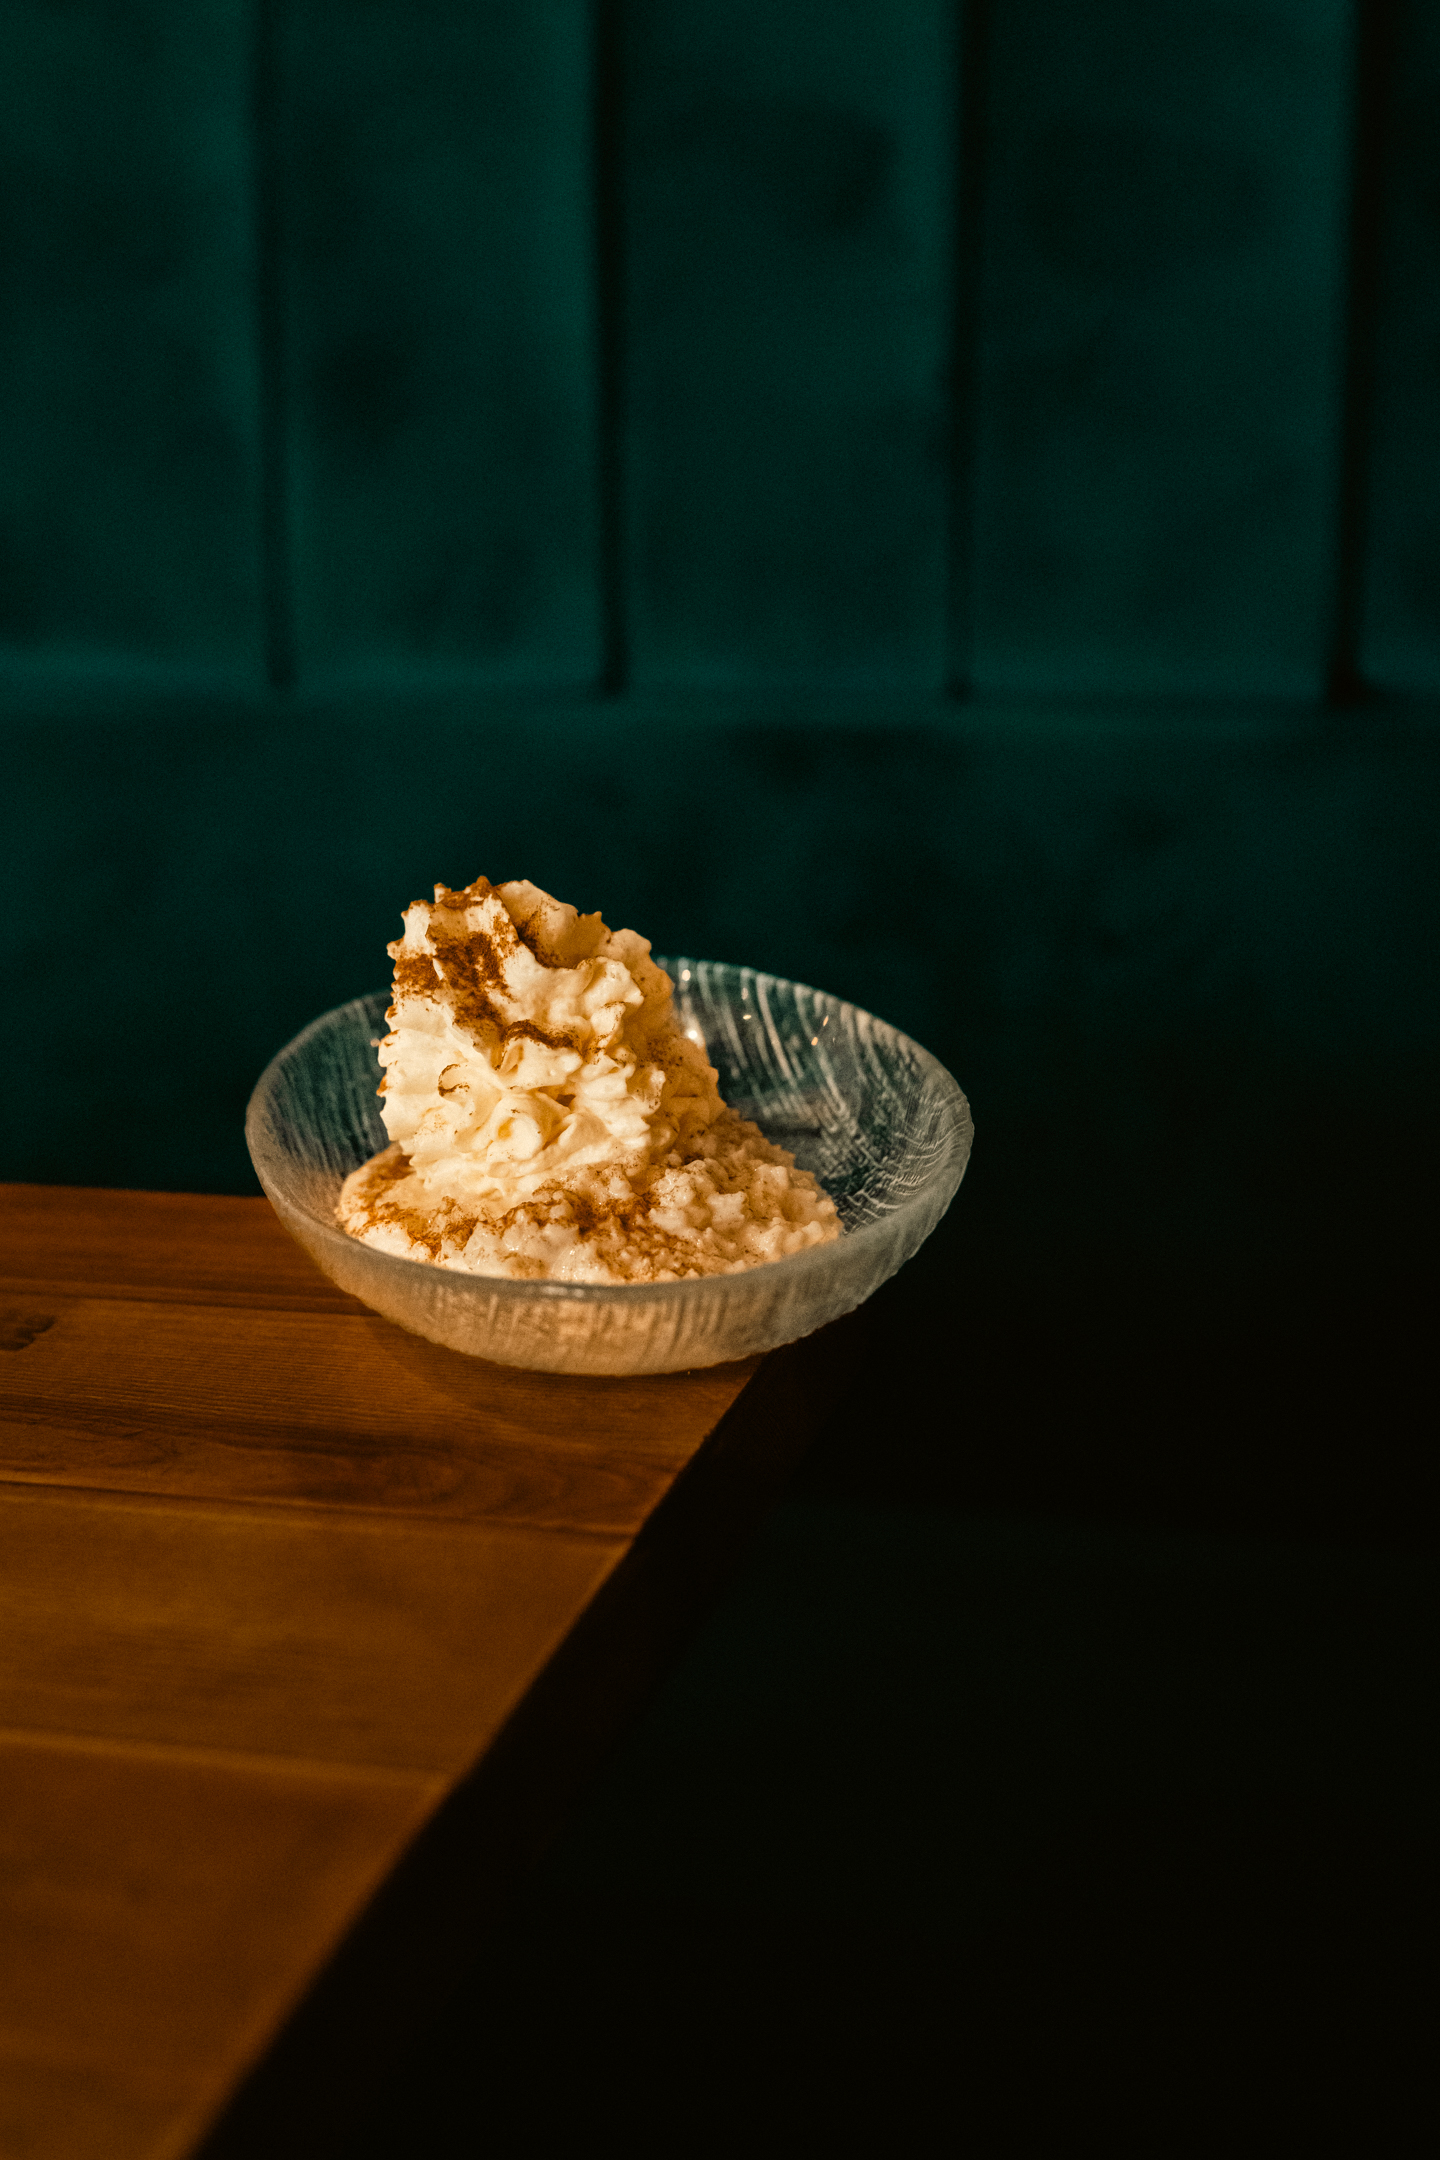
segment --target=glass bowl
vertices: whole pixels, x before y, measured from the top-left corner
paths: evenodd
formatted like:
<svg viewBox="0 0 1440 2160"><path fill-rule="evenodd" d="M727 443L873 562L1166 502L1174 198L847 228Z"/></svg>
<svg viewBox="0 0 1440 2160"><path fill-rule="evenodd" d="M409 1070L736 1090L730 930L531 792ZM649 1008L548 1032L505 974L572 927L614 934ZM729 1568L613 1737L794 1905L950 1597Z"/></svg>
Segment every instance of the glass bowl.
<svg viewBox="0 0 1440 2160"><path fill-rule="evenodd" d="M811 1170L836 1203L844 1233L839 1239L741 1272L657 1284L593 1285L475 1276L382 1252L343 1233L333 1216L342 1179L387 1144L376 1095L388 990L355 1000L318 1018L270 1061L249 1102L245 1134L257 1175L283 1223L330 1280L411 1332L467 1354L532 1369L587 1374L639 1374L691 1369L747 1357L808 1334L862 1303L916 1251L946 1210L963 1176L973 1135L967 1101L945 1067L904 1034L842 1000L750 969L683 958L666 959L681 1025L704 1043L726 1101Z"/></svg>

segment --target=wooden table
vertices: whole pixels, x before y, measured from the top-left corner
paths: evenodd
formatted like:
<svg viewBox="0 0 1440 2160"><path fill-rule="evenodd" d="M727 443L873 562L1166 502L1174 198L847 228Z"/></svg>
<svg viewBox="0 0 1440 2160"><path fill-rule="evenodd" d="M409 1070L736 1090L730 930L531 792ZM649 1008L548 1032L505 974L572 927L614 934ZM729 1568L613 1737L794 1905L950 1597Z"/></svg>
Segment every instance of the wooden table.
<svg viewBox="0 0 1440 2160"><path fill-rule="evenodd" d="M482 1941L484 1927L808 1440L838 1375L835 1330L761 1362L637 1381L553 1378L469 1360L406 1335L330 1286L285 1235L263 1200L0 1186L0 2155L62 2160L322 2153Z"/></svg>

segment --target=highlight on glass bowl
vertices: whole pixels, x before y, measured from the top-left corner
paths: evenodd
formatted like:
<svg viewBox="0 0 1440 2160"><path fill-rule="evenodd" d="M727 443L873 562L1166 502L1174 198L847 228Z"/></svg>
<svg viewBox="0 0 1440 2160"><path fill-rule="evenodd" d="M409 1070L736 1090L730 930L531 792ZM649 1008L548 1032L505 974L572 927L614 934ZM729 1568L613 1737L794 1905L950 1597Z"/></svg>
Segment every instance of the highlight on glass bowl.
<svg viewBox="0 0 1440 2160"><path fill-rule="evenodd" d="M909 1037L841 999L747 968L687 958L653 960L646 940L570 908L521 880L495 886L483 878L406 909L390 988L324 1013L270 1061L249 1102L246 1136L258 1178L284 1224L332 1281L401 1326L462 1353L543 1371L635 1375L697 1368L760 1353L807 1334L862 1303L919 1248L947 1208L964 1174L973 1132L965 1097L944 1067Z"/></svg>

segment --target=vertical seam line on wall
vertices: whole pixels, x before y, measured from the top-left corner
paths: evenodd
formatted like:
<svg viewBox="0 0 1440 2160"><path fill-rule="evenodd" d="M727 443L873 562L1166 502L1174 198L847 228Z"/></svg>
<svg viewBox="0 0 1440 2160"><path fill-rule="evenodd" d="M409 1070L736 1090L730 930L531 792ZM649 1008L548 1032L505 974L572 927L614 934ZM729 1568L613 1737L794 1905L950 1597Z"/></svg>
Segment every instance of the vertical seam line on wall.
<svg viewBox="0 0 1440 2160"><path fill-rule="evenodd" d="M626 612L624 459L625 258L624 123L624 37L623 0L595 0L592 9L592 114L596 355L598 376L596 397L599 607L601 644L599 689L603 695L618 696L627 686L630 656Z"/></svg>
<svg viewBox="0 0 1440 2160"><path fill-rule="evenodd" d="M979 385L983 210L988 141L989 0L956 0L953 158L953 230L950 323L951 350L948 389L949 487L946 572L947 694L954 699L969 696L973 673L973 593L975 550L975 480Z"/></svg>
<svg viewBox="0 0 1440 2160"><path fill-rule="evenodd" d="M1368 530L1367 501L1376 374L1375 343L1380 284L1386 121L1391 102L1397 40L1395 0L1356 0L1352 67L1350 201L1345 270L1345 318L1331 636L1326 693L1331 706L1354 706L1367 695L1360 659Z"/></svg>
<svg viewBox="0 0 1440 2160"><path fill-rule="evenodd" d="M255 314L260 410L260 551L265 671L271 689L286 689L296 681L296 664L287 491L288 470L285 408L280 127L280 0L255 0L251 119L253 168L255 255Z"/></svg>

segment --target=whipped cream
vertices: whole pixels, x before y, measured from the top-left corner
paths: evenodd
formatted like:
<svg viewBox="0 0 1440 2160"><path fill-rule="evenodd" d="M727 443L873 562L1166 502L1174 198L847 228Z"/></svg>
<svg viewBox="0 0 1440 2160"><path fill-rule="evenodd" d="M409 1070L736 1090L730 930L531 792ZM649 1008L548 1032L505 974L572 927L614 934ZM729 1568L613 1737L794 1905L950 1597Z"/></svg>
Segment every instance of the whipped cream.
<svg viewBox="0 0 1440 2160"><path fill-rule="evenodd" d="M837 1211L811 1175L723 1103L702 1046L681 1031L672 1008L672 983L636 932L615 931L521 880L493 886L483 877L460 891L437 884L433 904L418 901L404 911L404 935L387 949L395 964L391 1032L380 1045L382 1116L391 1145L344 1181L337 1212L342 1228L386 1250L476 1274L612 1283L662 1281L747 1268L839 1236Z"/></svg>

